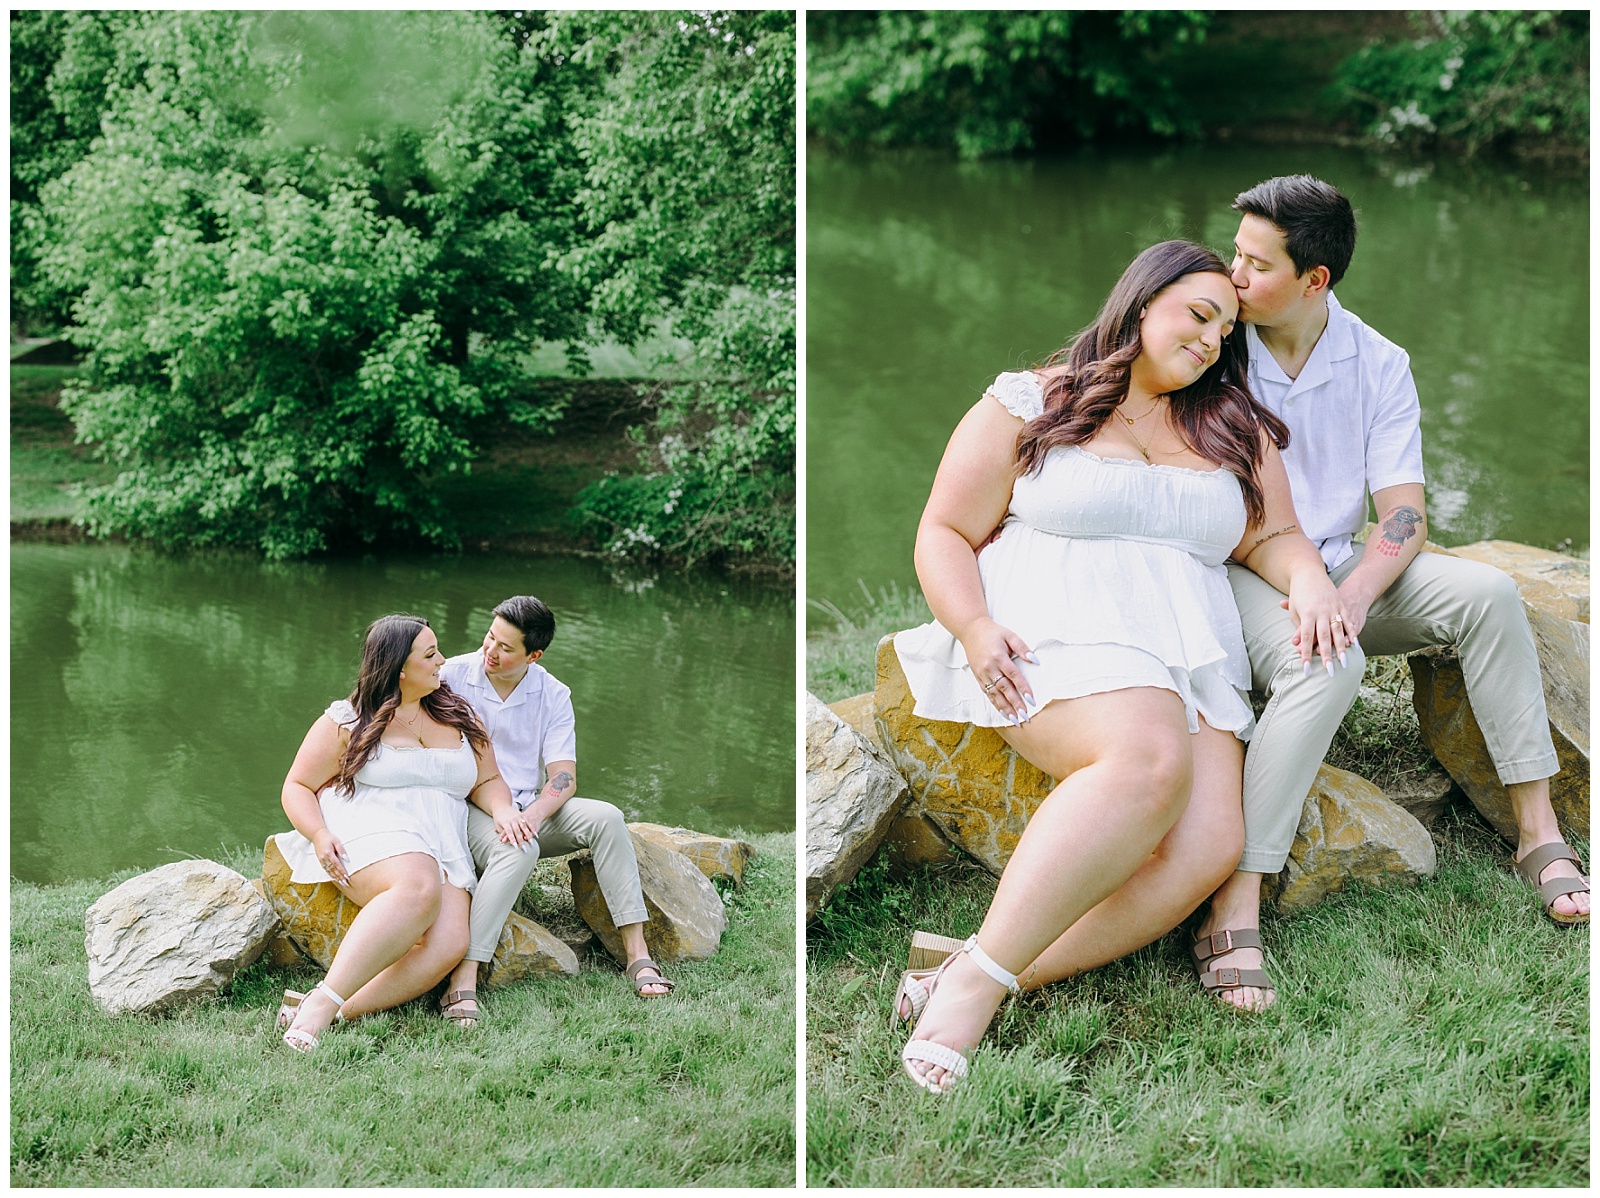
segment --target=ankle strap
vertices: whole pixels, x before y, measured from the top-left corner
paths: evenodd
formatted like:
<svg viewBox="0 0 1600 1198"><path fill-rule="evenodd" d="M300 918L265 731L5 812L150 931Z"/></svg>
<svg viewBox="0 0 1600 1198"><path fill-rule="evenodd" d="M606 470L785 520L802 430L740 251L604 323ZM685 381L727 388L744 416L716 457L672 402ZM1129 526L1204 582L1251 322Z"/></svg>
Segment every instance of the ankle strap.
<svg viewBox="0 0 1600 1198"><path fill-rule="evenodd" d="M342 1008L345 1004L346 1000L337 994L325 981L320 981L314 989L320 990L331 1000L334 1002L337 1008Z"/></svg>
<svg viewBox="0 0 1600 1198"><path fill-rule="evenodd" d="M999 966L978 944L976 933L965 941L962 948L986 975L1003 986L1013 994L1020 994L1020 989L1017 977Z"/></svg>

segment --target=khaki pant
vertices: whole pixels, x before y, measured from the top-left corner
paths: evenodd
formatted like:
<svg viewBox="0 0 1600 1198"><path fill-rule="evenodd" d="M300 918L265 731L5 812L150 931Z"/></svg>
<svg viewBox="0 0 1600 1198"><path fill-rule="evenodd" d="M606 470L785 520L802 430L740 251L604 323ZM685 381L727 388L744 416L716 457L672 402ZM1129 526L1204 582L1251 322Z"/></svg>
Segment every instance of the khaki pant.
<svg viewBox="0 0 1600 1198"><path fill-rule="evenodd" d="M1246 842L1239 869L1275 874L1286 862L1305 800L1336 730L1357 693L1367 655L1409 654L1429 647L1454 645L1459 655L1470 701L1502 784L1550 778L1559 768L1548 725L1536 648L1515 583L1503 571L1472 561L1423 551L1372 607L1344 666L1330 679L1316 656L1309 676L1290 642L1294 629L1280 603L1284 595L1249 570L1229 564L1229 577L1240 612L1255 688L1269 696L1246 755L1243 790ZM1359 562L1361 545L1355 556L1330 573L1336 585L1346 579Z"/></svg>
<svg viewBox="0 0 1600 1198"><path fill-rule="evenodd" d="M616 926L648 921L632 840L620 809L609 803L573 796L540 826L538 841L526 851L498 840L492 817L470 803L468 807L468 840L479 877L470 908L469 946L464 959L486 962L491 960L508 914L540 857L553 858L587 848L591 851L600 890Z"/></svg>

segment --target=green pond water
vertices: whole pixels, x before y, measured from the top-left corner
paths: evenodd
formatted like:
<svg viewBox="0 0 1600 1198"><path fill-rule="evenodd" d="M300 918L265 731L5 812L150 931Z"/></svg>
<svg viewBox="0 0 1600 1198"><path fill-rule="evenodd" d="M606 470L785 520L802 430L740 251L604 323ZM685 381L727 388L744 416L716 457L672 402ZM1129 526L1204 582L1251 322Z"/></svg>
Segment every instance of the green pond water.
<svg viewBox="0 0 1600 1198"><path fill-rule="evenodd" d="M1359 211L1360 233L1353 264L1336 291L1345 306L1409 352L1420 394L1431 537L1447 546L1496 537L1587 554L1589 544L1589 205L1586 181L1533 168L1421 166L1339 149L1208 146L1152 155L1098 154L968 165L928 157L848 161L810 153L807 168L807 596L850 608L860 606L862 586L917 585L911 557L916 524L944 446L957 421L997 373L1038 363L1089 322L1124 267L1145 246L1173 236L1200 240L1228 256L1238 219L1228 206L1237 192L1268 176L1308 171L1345 189Z"/></svg>
<svg viewBox="0 0 1600 1198"><path fill-rule="evenodd" d="M794 587L712 575L659 574L586 560L464 556L419 556L273 565L235 556L170 557L124 547L22 544L11 546L11 874L17 880L48 883L213 854L222 846L254 845L289 826L279 803L280 784L307 729L327 704L352 689L366 624L387 611L409 611L428 618L447 654L476 649L496 602L514 593L537 593L557 614L557 635L542 664L574 690L580 793L616 803L628 818L688 826L709 832L786 830L794 827Z"/></svg>

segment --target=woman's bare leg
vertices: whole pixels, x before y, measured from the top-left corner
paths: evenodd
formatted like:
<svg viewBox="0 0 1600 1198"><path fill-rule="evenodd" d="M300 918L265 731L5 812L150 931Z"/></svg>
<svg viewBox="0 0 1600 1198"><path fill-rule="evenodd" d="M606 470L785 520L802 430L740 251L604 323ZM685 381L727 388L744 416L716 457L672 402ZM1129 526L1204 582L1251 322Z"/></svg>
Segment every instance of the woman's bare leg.
<svg viewBox="0 0 1600 1198"><path fill-rule="evenodd" d="M1120 888L1144 863L1183 813L1191 788L1191 747L1183 705L1174 693L1156 688L1134 688L1048 703L1021 728L1004 728L1001 733L1027 760L1062 781L1035 811L1006 867L977 939L1000 967L1013 973L1023 970L1089 910ZM914 1036L966 1052L980 1039L1005 991L964 954L946 969ZM945 1071L933 1065L921 1072L935 1086L943 1082Z"/></svg>
<svg viewBox="0 0 1600 1198"><path fill-rule="evenodd" d="M459 963L467 950L470 897L467 891L446 883L441 885L439 915L417 943L400 959L382 971L348 998L343 1009L347 1019L393 1007L427 993Z"/></svg>
<svg viewBox="0 0 1600 1198"><path fill-rule="evenodd" d="M438 863L428 854L406 853L378 861L355 872L341 889L361 907L343 938L324 983L342 997L349 998L380 973L408 953L438 917L441 901ZM320 990L314 990L301 1003L292 1026L319 1036L336 1015L335 1004Z"/></svg>
<svg viewBox="0 0 1600 1198"><path fill-rule="evenodd" d="M1194 779L1188 806L1149 858L1123 886L1079 919L1019 977L1024 989L1033 989L1109 963L1159 938L1182 922L1234 871L1243 848L1242 780L1243 746L1233 734L1213 729L1202 721L1199 731L1191 736Z"/></svg>

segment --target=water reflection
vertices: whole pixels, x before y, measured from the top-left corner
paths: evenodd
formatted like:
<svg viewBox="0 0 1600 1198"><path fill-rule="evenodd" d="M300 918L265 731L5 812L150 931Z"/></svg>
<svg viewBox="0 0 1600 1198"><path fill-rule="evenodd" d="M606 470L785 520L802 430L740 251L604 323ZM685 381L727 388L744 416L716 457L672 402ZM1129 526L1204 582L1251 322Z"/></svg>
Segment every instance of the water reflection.
<svg viewBox="0 0 1600 1198"><path fill-rule="evenodd" d="M574 690L582 793L616 802L630 817L721 831L739 827L756 833L793 827L793 588L714 576L655 575L576 560L425 557L268 565L224 555L176 559L117 547L14 545L12 549L12 875L31 882L90 876L262 840L285 825L277 790L302 735L330 700L346 695L356 675L363 629L379 613L406 610L428 617L447 653L471 651L480 641L493 604L510 593L536 592L557 614L558 632L544 664Z"/></svg>
<svg viewBox="0 0 1600 1198"><path fill-rule="evenodd" d="M1330 177L1350 193L1363 222L1355 261L1338 291L1344 304L1410 353L1424 408L1423 434L1434 538L1451 545L1495 536L1550 547L1567 537L1580 552L1588 548L1588 196L1585 182L1508 169L1393 162L1342 149L1206 146L1146 156L1088 152L1068 158L962 164L917 157L848 161L808 155L808 596L853 604L859 580L915 585L910 551L918 516L946 440L960 416L998 372L1035 363L1087 324L1126 264L1143 246L1168 237L1193 237L1227 253L1238 222L1228 203L1238 190L1270 175L1308 171Z"/></svg>

